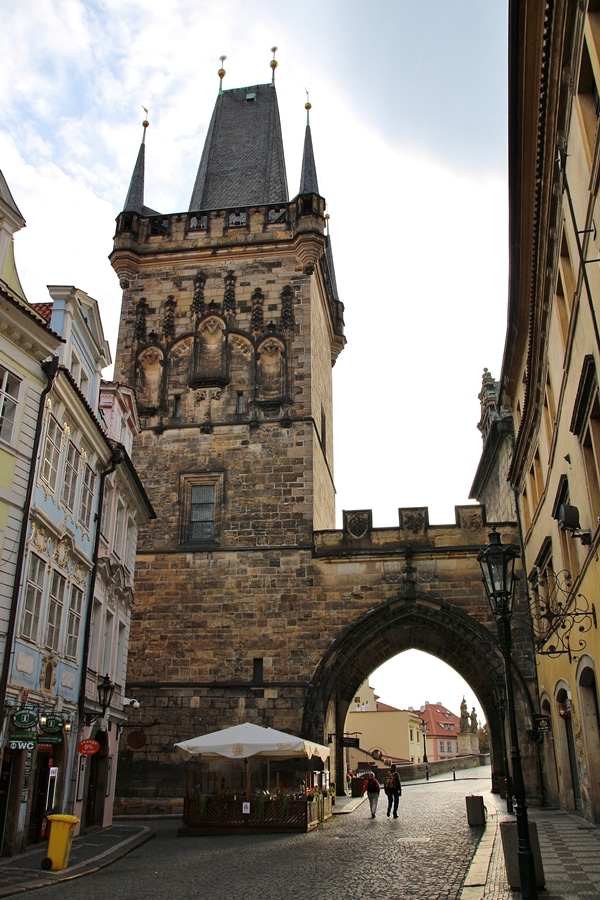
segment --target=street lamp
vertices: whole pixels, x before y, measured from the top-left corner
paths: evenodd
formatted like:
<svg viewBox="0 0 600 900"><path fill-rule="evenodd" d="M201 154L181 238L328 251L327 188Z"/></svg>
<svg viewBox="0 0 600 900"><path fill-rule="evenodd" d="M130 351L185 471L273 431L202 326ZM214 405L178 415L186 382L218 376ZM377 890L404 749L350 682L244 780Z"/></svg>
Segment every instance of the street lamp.
<svg viewBox="0 0 600 900"><path fill-rule="evenodd" d="M493 691L494 700L501 720L501 736L503 760L503 768L505 784L505 795L507 812L513 814L512 788L512 781L508 765L507 746L505 730L506 690L504 679L498 679Z"/></svg>
<svg viewBox="0 0 600 900"><path fill-rule="evenodd" d="M530 842L525 790L518 737L511 666L512 637L511 624L515 561L519 554L515 548L501 543L501 535L494 528L489 535L489 545L479 552L478 559L482 572L485 589L498 630L499 647L504 660L504 665L510 736L513 786L513 802L517 825L519 873L523 900L537 900L538 896L534 860Z"/></svg>
<svg viewBox="0 0 600 900"><path fill-rule="evenodd" d="M421 729L423 736L423 761L425 765L426 780L429 780L429 775L428 762L426 741L427 725L426 721L421 721Z"/></svg>
<svg viewBox="0 0 600 900"><path fill-rule="evenodd" d="M98 702L102 710L101 714L86 714L84 717L84 724L90 725L100 718L104 718L107 710L110 706L115 687L114 683L110 679L107 673L102 680L97 686Z"/></svg>

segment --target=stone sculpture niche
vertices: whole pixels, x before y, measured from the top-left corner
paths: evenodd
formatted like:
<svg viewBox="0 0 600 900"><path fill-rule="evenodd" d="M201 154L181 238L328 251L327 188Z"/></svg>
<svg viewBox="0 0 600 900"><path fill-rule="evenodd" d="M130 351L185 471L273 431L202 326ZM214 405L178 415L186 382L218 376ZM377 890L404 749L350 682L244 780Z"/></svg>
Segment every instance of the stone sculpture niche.
<svg viewBox="0 0 600 900"><path fill-rule="evenodd" d="M224 320L215 314L201 320L194 336L194 341L189 386L194 389L199 387L213 385L224 385L228 383L225 326Z"/></svg>
<svg viewBox="0 0 600 900"><path fill-rule="evenodd" d="M150 346L143 350L138 356L136 364L136 388L138 404L142 415L151 415L155 413L159 405L161 384L164 358L162 352L158 347Z"/></svg>
<svg viewBox="0 0 600 900"><path fill-rule="evenodd" d="M276 338L270 337L259 345L257 353L257 400L270 403L274 401L280 401L284 398L286 381L285 376L285 348L282 342Z"/></svg>

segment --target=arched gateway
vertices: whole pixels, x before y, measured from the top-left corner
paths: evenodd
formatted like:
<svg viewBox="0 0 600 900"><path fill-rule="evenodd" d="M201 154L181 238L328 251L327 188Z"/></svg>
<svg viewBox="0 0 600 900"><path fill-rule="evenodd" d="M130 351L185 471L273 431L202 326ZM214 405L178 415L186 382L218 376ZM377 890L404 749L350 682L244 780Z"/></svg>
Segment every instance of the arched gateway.
<svg viewBox="0 0 600 900"><path fill-rule="evenodd" d="M502 669L493 619L484 597L476 553L487 544L489 527L480 506L458 506L454 525L429 526L427 508L400 509L397 527L373 530L370 510L345 512L343 530L335 530L332 367L344 346L344 308L338 296L324 197L319 193L310 127L307 123L299 192L289 200L275 87L273 83L219 92L188 211L164 216L144 205L144 141L141 146L124 209L118 217L111 262L124 289L114 379L136 387L142 429L134 444L134 462L158 517L139 533L126 695L140 701L121 734L117 793L123 807L161 809L183 794L184 766L175 763L173 743L247 721L327 742L328 734L340 734L348 704L360 682L381 662L410 647L434 653L466 678L482 702L491 730L494 767L502 769L500 721L491 696ZM515 641L518 722L529 729L536 671L529 645ZM534 747L524 738L522 746L530 796L539 795ZM505 544L518 541L513 525L500 525ZM361 266L368 284L368 251ZM332 764L342 762L333 745Z"/></svg>
<svg viewBox="0 0 600 900"><path fill-rule="evenodd" d="M346 715L358 687L374 669L394 655L412 648L434 655L455 669L471 686L482 703L490 729L493 772L503 773L503 747L502 722L495 698L495 687L504 677L504 662L499 653L496 627L484 598L477 553L486 543L489 530L480 507L458 507L456 526L428 526L427 510L400 510L400 521L413 521L416 513L422 528L412 528L409 540L402 528L368 531L357 540L349 531L317 534L315 554L323 583L335 584L335 592L347 590L352 600L343 605L350 616L318 663L307 691L302 728L305 733L342 735ZM519 641L520 630L517 624L513 675L517 690L518 719L529 730L533 730L532 699L536 690L532 647L525 633L525 642ZM523 732L522 749L531 795L539 795L536 747ZM342 785L344 776L342 755L336 752L336 782ZM503 524L504 541L517 540L513 525ZM518 618L520 605L517 597L515 611ZM353 514L346 514L346 526Z"/></svg>

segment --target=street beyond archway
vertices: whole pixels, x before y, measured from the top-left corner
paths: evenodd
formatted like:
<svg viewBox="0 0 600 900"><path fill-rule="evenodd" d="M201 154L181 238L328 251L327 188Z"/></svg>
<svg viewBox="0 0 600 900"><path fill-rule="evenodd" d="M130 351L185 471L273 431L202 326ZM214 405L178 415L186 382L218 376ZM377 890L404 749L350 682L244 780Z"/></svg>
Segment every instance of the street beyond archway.
<svg viewBox="0 0 600 900"><path fill-rule="evenodd" d="M65 900L141 900L147 898L178 900L203 897L219 900L273 900L299 897L303 900L389 898L420 898L424 900L457 900L483 828L468 826L465 795L489 791L490 769L485 767L461 773L455 782L447 776L435 781L404 785L398 820L386 818L386 799L382 792L375 820L371 819L367 802L349 815L337 815L310 834L179 838L177 834L178 820L155 820L150 823L159 830L156 837L117 862L85 878L36 891L37 900L56 898L58 891Z"/></svg>

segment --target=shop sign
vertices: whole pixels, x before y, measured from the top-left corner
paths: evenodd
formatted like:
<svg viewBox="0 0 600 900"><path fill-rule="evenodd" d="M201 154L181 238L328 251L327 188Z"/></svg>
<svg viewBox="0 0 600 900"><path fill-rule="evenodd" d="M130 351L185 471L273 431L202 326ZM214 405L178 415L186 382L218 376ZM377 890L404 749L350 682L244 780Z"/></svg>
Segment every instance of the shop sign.
<svg viewBox="0 0 600 900"><path fill-rule="evenodd" d="M40 744L51 745L63 744L63 737L62 733L56 734L57 733L49 734L44 733L39 735L39 740Z"/></svg>
<svg viewBox="0 0 600 900"><path fill-rule="evenodd" d="M534 714L534 723L538 732L551 732L551 719L549 715Z"/></svg>
<svg viewBox="0 0 600 900"><path fill-rule="evenodd" d="M43 731L49 733L53 733L62 731L63 723L61 716L51 715L46 716L46 723L42 727Z"/></svg>
<svg viewBox="0 0 600 900"><path fill-rule="evenodd" d="M360 748L359 738L344 736L341 739L341 746L343 747L356 748Z"/></svg>
<svg viewBox="0 0 600 900"><path fill-rule="evenodd" d="M8 739L8 747L12 750L34 750L37 743L36 735L29 731L25 732L9 732Z"/></svg>
<svg viewBox="0 0 600 900"><path fill-rule="evenodd" d="M84 739L79 742L78 747L78 752L83 756L90 756L96 754L100 750L100 746L99 742L93 739Z"/></svg>
<svg viewBox="0 0 600 900"><path fill-rule="evenodd" d="M18 728L23 729L34 728L38 723L39 716L37 710L25 709L19 710L12 715L12 724Z"/></svg>

